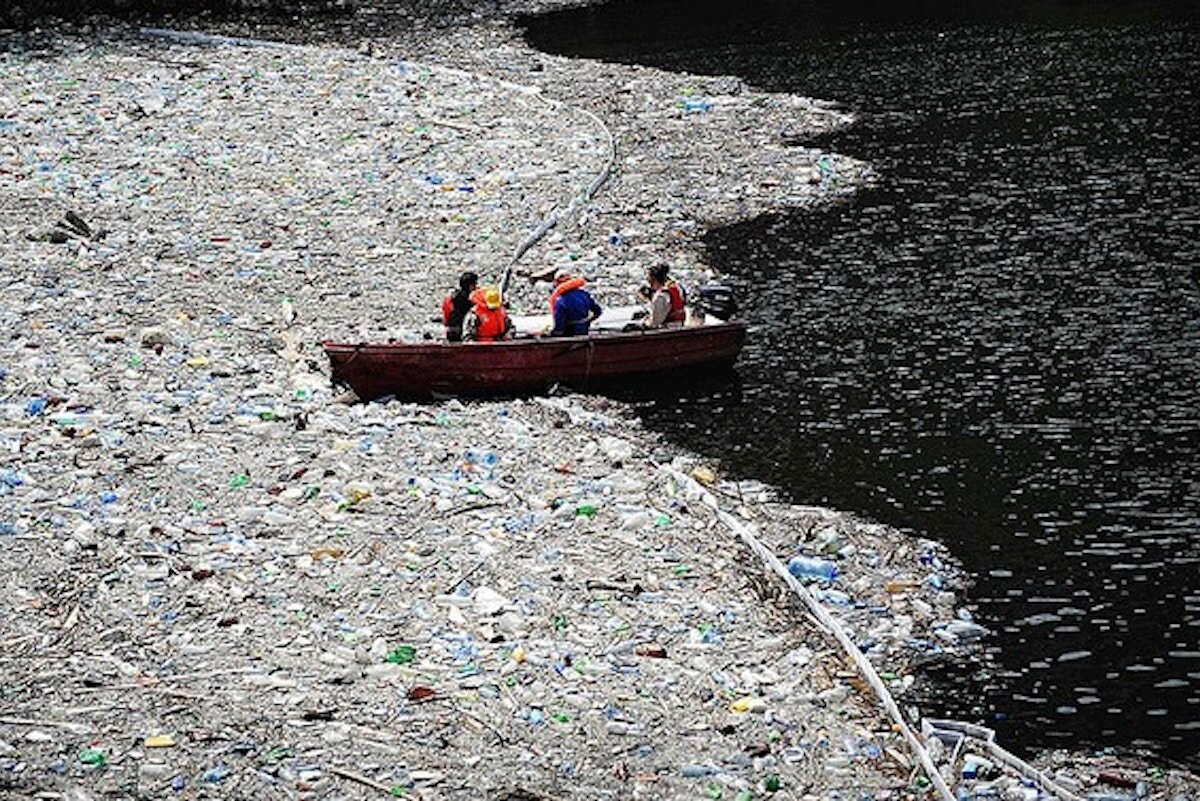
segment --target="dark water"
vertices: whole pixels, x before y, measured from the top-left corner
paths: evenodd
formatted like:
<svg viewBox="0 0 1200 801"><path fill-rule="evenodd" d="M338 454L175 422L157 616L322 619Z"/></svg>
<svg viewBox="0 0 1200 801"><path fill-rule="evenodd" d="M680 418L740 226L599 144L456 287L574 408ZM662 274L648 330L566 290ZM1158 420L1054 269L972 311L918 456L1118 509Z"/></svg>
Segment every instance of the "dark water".
<svg viewBox="0 0 1200 801"><path fill-rule="evenodd" d="M644 404L645 422L691 448L720 456L729 470L782 484L797 501L832 505L944 540L978 579L971 596L994 637L999 675L939 679L959 683L926 704L929 710L995 725L1010 748L1077 745L1149 746L1170 757L1200 762L1200 35L1200 25L1188 6L1044 3L954 3L950 14L935 3L626 2L529 21L531 42L556 52L743 77L754 85L838 100L861 115L857 126L815 144L870 160L882 174L882 186L840 206L754 220L707 235L710 260L738 284L753 334L739 368L740 386Z"/></svg>

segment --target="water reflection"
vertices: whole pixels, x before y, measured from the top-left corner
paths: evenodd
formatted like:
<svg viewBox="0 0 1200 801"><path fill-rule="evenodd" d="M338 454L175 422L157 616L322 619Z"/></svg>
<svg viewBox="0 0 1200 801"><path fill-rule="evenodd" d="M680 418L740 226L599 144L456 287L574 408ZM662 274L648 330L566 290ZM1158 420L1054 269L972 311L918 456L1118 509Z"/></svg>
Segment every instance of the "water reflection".
<svg viewBox="0 0 1200 801"><path fill-rule="evenodd" d="M944 712L999 723L1008 740L1033 746L1080 740L1156 746L1177 757L1198 759L1195 719L1200 718L1200 131L1195 75L1200 63L1196 19L1146 5L959 4L951 17L929 4L891 4L883 17L873 5L738 4L738 23L728 19L725 3L642 3L539 21L531 30L537 45L700 72L736 72L761 85L839 99L862 113L860 125L821 144L871 159L886 178L880 188L832 209L753 220L707 236L710 258L735 279L754 329L741 365L741 400L701 395L643 405L644 419L690 447L720 455L732 470L784 484L797 500L848 509L945 539L979 578L974 597L995 629L1001 676L975 677L959 693L937 696Z"/></svg>

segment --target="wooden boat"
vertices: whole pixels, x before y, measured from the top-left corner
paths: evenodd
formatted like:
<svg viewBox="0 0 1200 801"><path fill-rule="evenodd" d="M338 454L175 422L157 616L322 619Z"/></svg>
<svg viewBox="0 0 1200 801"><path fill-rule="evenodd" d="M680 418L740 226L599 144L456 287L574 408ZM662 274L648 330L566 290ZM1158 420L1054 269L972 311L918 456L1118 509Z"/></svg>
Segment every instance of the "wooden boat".
<svg viewBox="0 0 1200 801"><path fill-rule="evenodd" d="M382 396L425 397L435 394L464 395L492 395L535 390L559 383L584 387L618 379L660 374L682 368L731 367L745 342L746 324L737 321L638 331L597 330L583 337L539 337L524 335L509 341L489 343L459 343L437 342L370 344L321 343L331 361L333 382L347 384L364 401Z"/></svg>

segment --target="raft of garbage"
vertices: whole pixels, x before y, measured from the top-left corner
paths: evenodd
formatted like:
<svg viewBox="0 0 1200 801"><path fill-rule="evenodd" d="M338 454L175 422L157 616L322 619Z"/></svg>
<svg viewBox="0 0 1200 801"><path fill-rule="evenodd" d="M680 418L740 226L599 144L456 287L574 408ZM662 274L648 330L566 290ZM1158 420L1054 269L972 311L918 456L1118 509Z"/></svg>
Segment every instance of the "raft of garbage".
<svg viewBox="0 0 1200 801"><path fill-rule="evenodd" d="M909 707L919 662L973 654L985 634L964 602L965 578L943 547L844 514L782 503L767 486L722 476L720 466L667 446L607 398L571 395L484 403L340 403L314 343L330 333L365 340L417 334L463 264L496 263L589 185L610 157L610 140L588 115L492 78L372 52L149 37L125 28L78 34L3 35L0 104L0 318L8 335L0 344L0 793L15 797L426 798L907 798L949 787L958 797L1049 798L1042 783L1094 798L1166 797L1195 790L1184 772L1072 757L1030 776L1003 762L982 731L955 734ZM613 296L697 216L736 211L719 191L653 209L615 208L671 170L628 166L624 180L560 223L525 257L579 265ZM815 203L861 179L856 163L813 153L779 191ZM903 714L901 727L831 631L739 532L751 531L863 656ZM757 95L743 89L696 112L669 96L647 105L682 126L727 126ZM765 98L766 113L821 107L805 99ZM901 729L907 726L940 767L930 777Z"/></svg>

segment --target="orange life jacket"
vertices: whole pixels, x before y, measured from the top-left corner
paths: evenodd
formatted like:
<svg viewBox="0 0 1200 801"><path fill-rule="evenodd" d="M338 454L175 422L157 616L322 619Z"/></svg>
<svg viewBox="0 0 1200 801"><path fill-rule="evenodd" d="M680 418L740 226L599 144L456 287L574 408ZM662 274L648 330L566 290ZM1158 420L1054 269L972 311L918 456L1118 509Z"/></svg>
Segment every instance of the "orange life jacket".
<svg viewBox="0 0 1200 801"><path fill-rule="evenodd" d="M507 327L507 314L502 305L496 309L489 309L485 302L486 289L479 288L471 293L470 298L474 305L473 310L478 320L478 324L475 333L475 340L479 342L487 342L494 341L503 335Z"/></svg>
<svg viewBox="0 0 1200 801"><path fill-rule="evenodd" d="M507 315L503 307L495 309L489 309L484 305L475 307L475 313L478 319L478 325L475 333L476 341L483 342L495 341L504 335L507 327Z"/></svg>
<svg viewBox="0 0 1200 801"><path fill-rule="evenodd" d="M670 323L677 322L681 323L685 321L686 315L685 297L682 287L673 281L667 284L665 288L669 295L670 299L670 310L666 318L666 322Z"/></svg>
<svg viewBox="0 0 1200 801"><path fill-rule="evenodd" d="M549 301L550 314L553 316L555 312L555 308L558 298L565 293L573 290L582 288L586 285L586 281L582 278L577 277L565 281L555 286L550 296Z"/></svg>

